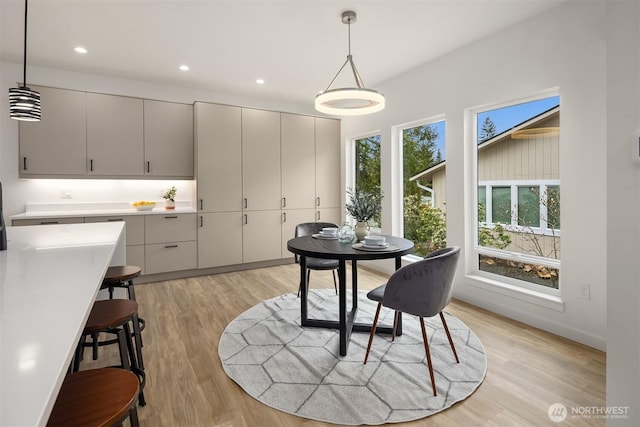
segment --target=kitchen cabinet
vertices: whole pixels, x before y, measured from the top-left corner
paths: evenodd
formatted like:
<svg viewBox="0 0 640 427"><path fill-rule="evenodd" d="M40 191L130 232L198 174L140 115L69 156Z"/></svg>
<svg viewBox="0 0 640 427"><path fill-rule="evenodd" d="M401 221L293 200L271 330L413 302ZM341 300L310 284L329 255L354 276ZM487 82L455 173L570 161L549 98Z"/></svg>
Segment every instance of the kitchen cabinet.
<svg viewBox="0 0 640 427"><path fill-rule="evenodd" d="M142 270L142 274L145 274L145 217L142 215L122 215L120 216L90 216L84 218L84 222L88 223L105 222L125 222L126 258L126 264L140 267Z"/></svg>
<svg viewBox="0 0 640 427"><path fill-rule="evenodd" d="M340 138L340 121L335 119L319 118L315 118L315 157L316 185L315 191L316 195L316 206L319 210L327 208L340 208L341 204L341 198L340 179L341 175ZM327 219L321 219L323 222Z"/></svg>
<svg viewBox="0 0 640 427"><path fill-rule="evenodd" d="M145 219L145 261L146 273L150 274L193 269L197 267L196 215L197 214L158 214L156 215L147 215Z"/></svg>
<svg viewBox="0 0 640 427"><path fill-rule="evenodd" d="M31 86L41 94L42 106L42 119L38 122L19 122L19 165L20 177L27 178L50 176L58 178L65 177L83 177L86 173L86 94L81 92L43 87Z"/></svg>
<svg viewBox="0 0 640 427"><path fill-rule="evenodd" d="M87 170L90 175L103 176L138 176L143 175L143 161L144 157L143 140L143 99L92 93L86 93L87 137Z"/></svg>
<svg viewBox="0 0 640 427"><path fill-rule="evenodd" d="M44 225L67 224L84 223L84 217L61 217L57 218L44 218L22 219L12 219L12 226Z"/></svg>
<svg viewBox="0 0 640 427"><path fill-rule="evenodd" d="M19 122L19 165L20 177L29 178L171 178L190 179L194 178L193 115L193 105L121 96L33 86L41 93L43 106L41 122Z"/></svg>
<svg viewBox="0 0 640 427"><path fill-rule="evenodd" d="M243 216L241 212L200 212L198 215L198 268L205 268L241 264L243 261Z"/></svg>
<svg viewBox="0 0 640 427"><path fill-rule="evenodd" d="M202 103L198 102L195 106L195 131L197 195L198 210L205 212L242 212L242 168L241 107Z"/></svg>
<svg viewBox="0 0 640 427"><path fill-rule="evenodd" d="M280 113L271 111L243 108L242 113L242 166L244 210L281 210L280 142Z"/></svg>
<svg viewBox="0 0 640 427"><path fill-rule="evenodd" d="M282 255L281 246L282 215L280 210L265 210L263 211L245 211L244 216L244 222L242 236L243 262L248 263L269 260L280 259Z"/></svg>
<svg viewBox="0 0 640 427"><path fill-rule="evenodd" d="M315 156L315 117L281 113L281 166L283 209L293 209L314 208L316 202L315 191L315 177L316 173Z"/></svg>
<svg viewBox="0 0 640 427"><path fill-rule="evenodd" d="M282 214L281 241L281 257L285 259L294 256L287 248L287 242L295 237L295 229L298 224L309 222L314 222L316 213L315 209L311 208L312 209L290 209L284 210Z"/></svg>
<svg viewBox="0 0 640 427"><path fill-rule="evenodd" d="M194 172L193 106L188 104L149 100L144 99L144 154L145 158L144 173L148 176L183 178L193 179Z"/></svg>

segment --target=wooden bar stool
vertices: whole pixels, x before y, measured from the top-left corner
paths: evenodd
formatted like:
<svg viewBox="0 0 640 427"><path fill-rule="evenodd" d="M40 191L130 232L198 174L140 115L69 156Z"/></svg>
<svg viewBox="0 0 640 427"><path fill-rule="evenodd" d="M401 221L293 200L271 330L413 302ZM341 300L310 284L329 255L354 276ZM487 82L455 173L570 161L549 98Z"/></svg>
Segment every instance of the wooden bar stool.
<svg viewBox="0 0 640 427"><path fill-rule="evenodd" d="M81 340L77 348L72 369L73 373L79 371L79 366L85 347L93 347L93 359L98 360L98 347L117 343L119 348L121 367L130 370L138 376L140 380L139 402L142 407L146 404L143 391L146 380L141 344L139 324L136 320L137 316L138 304L134 300L116 299L96 301L93 306L83 332ZM99 341L100 333L114 334L117 338L109 340ZM92 338L91 342L85 342L88 335ZM130 323L132 323L134 332L131 331Z"/></svg>
<svg viewBox="0 0 640 427"><path fill-rule="evenodd" d="M136 400L140 388L138 378L132 372L117 368L99 368L68 374L64 380L48 421L47 426L109 426L121 424L128 416L132 427L139 427Z"/></svg>
<svg viewBox="0 0 640 427"><path fill-rule="evenodd" d="M135 290L133 280L141 275L141 268L137 266L126 265L124 266L112 266L107 269L100 289L108 289L109 293L109 298L113 299L114 288L122 288L127 290L127 297L131 300L136 301ZM137 317L137 313L136 315L137 320L140 326L140 333L145 327L145 320ZM142 340L140 345L143 345Z"/></svg>

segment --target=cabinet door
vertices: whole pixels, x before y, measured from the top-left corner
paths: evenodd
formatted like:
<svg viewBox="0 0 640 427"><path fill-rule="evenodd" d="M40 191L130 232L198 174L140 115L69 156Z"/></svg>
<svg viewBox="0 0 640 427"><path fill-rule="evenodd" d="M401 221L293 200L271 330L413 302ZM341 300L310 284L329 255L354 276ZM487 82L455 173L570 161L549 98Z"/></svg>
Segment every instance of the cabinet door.
<svg viewBox="0 0 640 427"><path fill-rule="evenodd" d="M246 202L245 207L249 210L268 210L281 208L280 151L280 113L276 112L242 108L242 158L243 194Z"/></svg>
<svg viewBox="0 0 640 427"><path fill-rule="evenodd" d="M198 216L198 268L205 268L239 264L243 262L242 233L242 212L220 212L218 213L200 213Z"/></svg>
<svg viewBox="0 0 640 427"><path fill-rule="evenodd" d="M283 208L292 209L313 208L315 204L315 122L313 117L281 113L281 167Z"/></svg>
<svg viewBox="0 0 640 427"><path fill-rule="evenodd" d="M87 167L89 174L103 176L139 176L143 174L143 103L141 99L126 97L91 93L87 93L87 151L88 163Z"/></svg>
<svg viewBox="0 0 640 427"><path fill-rule="evenodd" d="M144 139L145 161L145 174L151 176L192 178L194 174L193 110L192 105L150 100L144 100Z"/></svg>
<svg viewBox="0 0 640 427"><path fill-rule="evenodd" d="M258 211L246 212L244 215L243 236L243 262L246 263L278 259L281 258L281 210L268 210L266 211Z"/></svg>
<svg viewBox="0 0 640 427"><path fill-rule="evenodd" d="M145 258L146 274L152 274L184 270L195 269L197 262L197 246L195 241L189 241L185 242L180 242L153 244L145 246Z"/></svg>
<svg viewBox="0 0 640 427"><path fill-rule="evenodd" d="M336 224L340 226L342 224L340 208L320 208L316 210L315 220L318 222L330 222Z"/></svg>
<svg viewBox="0 0 640 427"><path fill-rule="evenodd" d="M341 170L340 145L340 121L334 119L316 118L316 185L317 207L321 208L334 207L340 207L340 197L341 193L340 188Z"/></svg>
<svg viewBox="0 0 640 427"><path fill-rule="evenodd" d="M145 231L145 223L143 215L122 215L118 216L105 216L85 217L85 223L106 222L114 222L123 221L125 222L126 244L127 246L138 245L145 245L145 239L144 235Z"/></svg>
<svg viewBox="0 0 640 427"><path fill-rule="evenodd" d="M229 106L203 103L195 103L195 110L196 176L197 182L198 210L208 212L240 212L242 208L242 165L241 108Z"/></svg>
<svg viewBox="0 0 640 427"><path fill-rule="evenodd" d="M281 250L282 258L289 258L294 256L287 248L287 242L295 237L295 229L298 224L309 222L314 222L316 211L313 209L288 209L283 211L282 224L282 248Z"/></svg>
<svg viewBox="0 0 640 427"><path fill-rule="evenodd" d="M30 86L41 94L42 110L42 119L38 122L19 122L19 169L21 177L29 177L35 175L58 175L73 176L86 175L86 94L82 92L41 87Z"/></svg>
<svg viewBox="0 0 640 427"><path fill-rule="evenodd" d="M147 215L145 221L145 240L146 244L173 242L196 241L196 214L154 214L152 215Z"/></svg>

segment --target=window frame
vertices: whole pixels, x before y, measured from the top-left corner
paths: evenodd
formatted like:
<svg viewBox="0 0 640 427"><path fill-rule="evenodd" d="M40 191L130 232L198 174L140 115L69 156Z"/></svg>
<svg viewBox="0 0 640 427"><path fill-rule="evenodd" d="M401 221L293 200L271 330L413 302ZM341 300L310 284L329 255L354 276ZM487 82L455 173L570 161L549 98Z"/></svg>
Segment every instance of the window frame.
<svg viewBox="0 0 640 427"><path fill-rule="evenodd" d="M481 224L478 217L478 194L481 183L478 179L478 115L488 111L544 99L552 97L561 97L558 88L543 91L536 95L499 103L492 103L466 109L468 127L465 132L466 141L469 148L467 160L470 164L466 181L468 185L465 199L468 203L466 207L467 217L470 221L467 233L472 233L468 235L466 241L472 244L466 258L465 272L467 277L478 280L483 285L496 289L503 289L507 292L514 291L518 294L539 297L552 303L551 307L562 309L563 305L561 300L562 282L561 277L557 289L480 270L479 265L480 255L492 256L515 261L539 264L560 270L561 266L561 260L520 253L494 248L480 246L478 240L478 229ZM560 179L548 180L494 181L482 181L483 183L500 182L503 186L507 183L517 182L520 186L538 182L544 182L548 186L557 186L561 188ZM517 184L512 189L511 199L513 212L513 201L517 201ZM485 221L490 212L491 206L485 206ZM490 192L487 188L484 198L490 200ZM560 230L556 230L555 235L560 237ZM561 305L555 307L556 302ZM517 224L517 215L515 219Z"/></svg>

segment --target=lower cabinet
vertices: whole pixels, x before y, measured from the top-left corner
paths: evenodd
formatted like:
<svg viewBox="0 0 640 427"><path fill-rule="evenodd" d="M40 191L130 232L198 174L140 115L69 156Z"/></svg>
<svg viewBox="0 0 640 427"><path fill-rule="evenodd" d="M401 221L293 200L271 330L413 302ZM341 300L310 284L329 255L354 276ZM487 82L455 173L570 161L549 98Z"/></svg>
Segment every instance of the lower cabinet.
<svg viewBox="0 0 640 427"><path fill-rule="evenodd" d="M145 255L146 273L151 274L192 269L197 268L197 245L195 240L193 241L173 242L145 245Z"/></svg>
<svg viewBox="0 0 640 427"><path fill-rule="evenodd" d="M198 217L198 268L206 268L240 264L243 262L243 249L242 245L243 225L243 216L241 212L217 212L213 213L200 213Z"/></svg>
<svg viewBox="0 0 640 427"><path fill-rule="evenodd" d="M281 242L282 234L281 230L282 218L280 210L266 210L264 211L245 211L242 237L243 259L243 263L247 263L270 260L280 259L282 255L282 247Z"/></svg>
<svg viewBox="0 0 640 427"><path fill-rule="evenodd" d="M313 209L288 209L283 211L282 236L281 238L282 242L281 258L292 258L293 254L287 249L287 242L295 237L295 229L298 224L309 222L315 222L316 211Z"/></svg>
<svg viewBox="0 0 640 427"><path fill-rule="evenodd" d="M146 274L151 274L192 269L197 268L196 213L181 214L165 213L167 214L145 215L145 258Z"/></svg>
<svg viewBox="0 0 640 427"><path fill-rule="evenodd" d="M138 215L124 215L120 216L105 216L85 217L83 221L87 223L104 222L116 222L125 221L126 257L126 264L140 267L142 270L142 274L146 274L145 261L145 221L144 216Z"/></svg>

